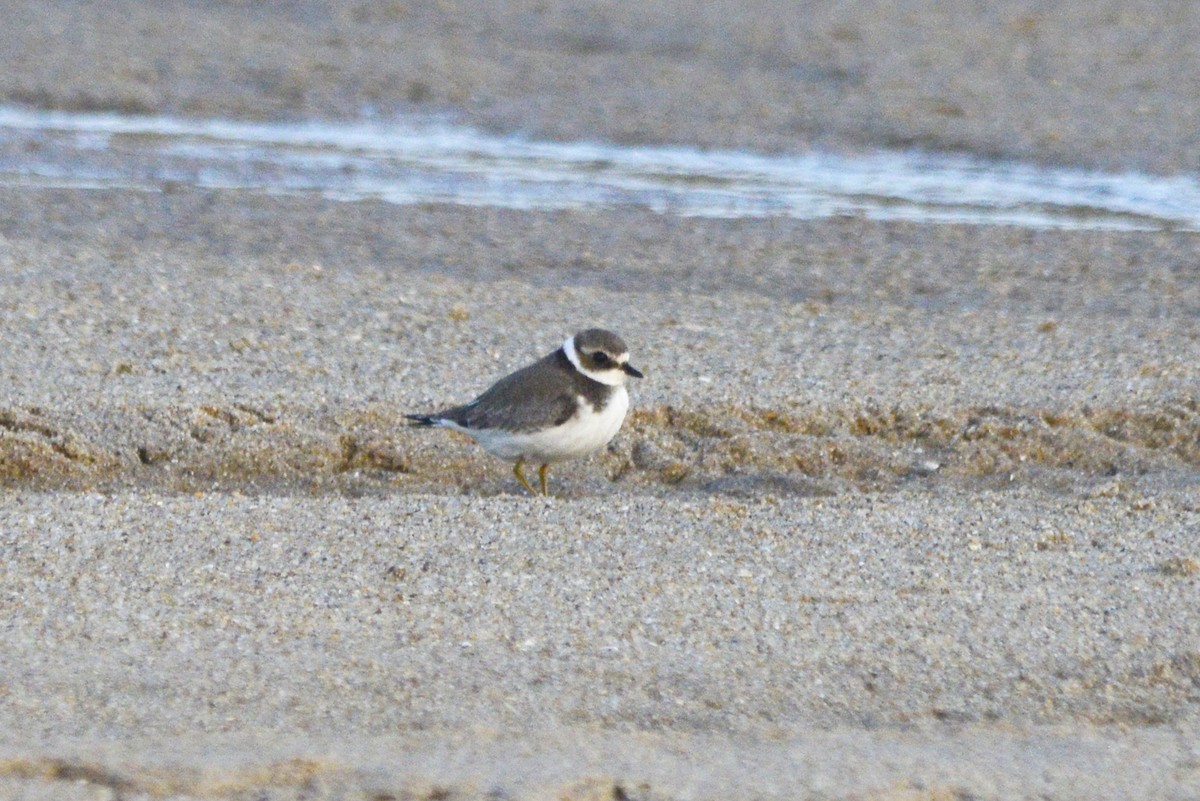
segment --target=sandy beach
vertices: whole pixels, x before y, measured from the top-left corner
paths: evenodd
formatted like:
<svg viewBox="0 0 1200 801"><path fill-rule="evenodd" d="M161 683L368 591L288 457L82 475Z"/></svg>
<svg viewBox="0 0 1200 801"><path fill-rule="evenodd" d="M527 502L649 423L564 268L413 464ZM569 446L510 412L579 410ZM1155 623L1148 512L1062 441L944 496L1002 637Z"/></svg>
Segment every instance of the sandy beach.
<svg viewBox="0 0 1200 801"><path fill-rule="evenodd" d="M2 185L0 202L0 797L27 799L1149 799L1200 798L1200 235L1178 231L1061 230L881 221L682 218L629 208L545 212L449 205L403 206L170 185L157 192ZM270 120L437 113L483 129L553 139L848 153L897 145L1099 169L1196 174L1200 94L1178 77L1200 69L1200 12L1173 4L1084 4L978 12L965 3L827 5L796 12L789 4L508 5L300 4L292 5L9 3L0 33L0 103L37 107ZM402 415L459 402L594 323L621 332L643 372L623 431L603 453L552 470L554 498L524 497L506 465L450 433L405 428Z"/></svg>

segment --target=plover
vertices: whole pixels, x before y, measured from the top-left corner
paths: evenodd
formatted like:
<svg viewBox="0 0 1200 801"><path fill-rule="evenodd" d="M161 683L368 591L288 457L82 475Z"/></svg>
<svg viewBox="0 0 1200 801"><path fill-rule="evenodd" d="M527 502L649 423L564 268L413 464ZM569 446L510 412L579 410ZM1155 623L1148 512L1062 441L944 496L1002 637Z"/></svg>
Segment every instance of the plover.
<svg viewBox="0 0 1200 801"><path fill-rule="evenodd" d="M536 362L505 376L471 402L430 415L405 415L419 427L443 426L467 434L492 455L515 462L513 473L527 492L537 495L522 471L526 462L540 465L538 472L542 495L547 494L547 468L554 463L585 456L605 446L619 430L630 404L625 384L629 376L640 378L644 375L629 364L628 350L622 339L611 331L595 328L573 334L562 346Z"/></svg>

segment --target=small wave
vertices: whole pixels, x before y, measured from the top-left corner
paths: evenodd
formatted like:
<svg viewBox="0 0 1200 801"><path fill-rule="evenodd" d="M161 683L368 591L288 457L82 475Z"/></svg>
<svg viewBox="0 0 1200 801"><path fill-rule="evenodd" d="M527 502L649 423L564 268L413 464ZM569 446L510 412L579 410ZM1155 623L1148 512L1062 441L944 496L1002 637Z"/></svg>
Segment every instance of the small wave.
<svg viewBox="0 0 1200 801"><path fill-rule="evenodd" d="M155 190L180 185L281 194L312 193L343 201L376 200L399 204L441 203L546 210L633 206L664 214L725 218L785 217L811 219L845 216L881 220L1010 225L1036 228L1200 231L1200 182L1192 175L1164 177L1135 173L1114 174L914 151L880 151L854 156L815 151L786 155L660 146L627 146L590 142L551 142L491 134L437 120L406 119L387 122L249 122L0 107L0 185Z"/></svg>

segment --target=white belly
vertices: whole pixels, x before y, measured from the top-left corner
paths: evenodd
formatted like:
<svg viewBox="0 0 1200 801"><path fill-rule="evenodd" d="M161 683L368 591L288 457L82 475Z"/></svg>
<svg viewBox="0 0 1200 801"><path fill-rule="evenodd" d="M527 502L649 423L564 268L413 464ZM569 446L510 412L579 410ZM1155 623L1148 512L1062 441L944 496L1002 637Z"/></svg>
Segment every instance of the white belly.
<svg viewBox="0 0 1200 801"><path fill-rule="evenodd" d="M497 430L464 431L477 440L484 449L498 457L514 461L521 457L532 463L552 463L586 456L605 446L620 429L629 405L628 393L624 387L618 387L600 413L595 413L592 406L581 396L577 398L581 411L561 426L538 432L509 432Z"/></svg>

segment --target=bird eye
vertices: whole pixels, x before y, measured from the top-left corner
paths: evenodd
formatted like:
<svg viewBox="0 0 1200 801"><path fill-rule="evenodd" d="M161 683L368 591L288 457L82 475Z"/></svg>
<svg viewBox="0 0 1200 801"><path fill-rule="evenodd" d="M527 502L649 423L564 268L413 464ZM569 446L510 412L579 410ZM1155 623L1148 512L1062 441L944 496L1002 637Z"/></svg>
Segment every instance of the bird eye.
<svg viewBox="0 0 1200 801"><path fill-rule="evenodd" d="M598 365L608 364L610 360L609 356L605 352L597 351L592 354L593 361Z"/></svg>

